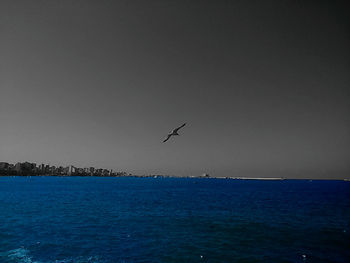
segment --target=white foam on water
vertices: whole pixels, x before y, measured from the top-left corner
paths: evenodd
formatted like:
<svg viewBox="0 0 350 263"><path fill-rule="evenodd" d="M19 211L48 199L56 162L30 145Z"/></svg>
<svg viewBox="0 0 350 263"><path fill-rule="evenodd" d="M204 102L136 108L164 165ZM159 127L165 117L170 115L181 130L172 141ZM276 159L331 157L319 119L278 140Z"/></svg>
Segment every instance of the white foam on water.
<svg viewBox="0 0 350 263"><path fill-rule="evenodd" d="M10 261L10 262L21 263L40 263L37 261L33 261L32 258L29 253L29 250L26 249L22 247L20 248L19 248L8 251L7 256Z"/></svg>
<svg viewBox="0 0 350 263"><path fill-rule="evenodd" d="M104 262L100 260L99 257L95 256L85 257L79 256L79 257L63 259L64 260L56 260L49 263L99 263Z"/></svg>
<svg viewBox="0 0 350 263"><path fill-rule="evenodd" d="M63 259L59 260L49 261L41 262L43 261L34 261L31 255L29 250L23 247L11 250L4 253L0 253L0 262L2 262L1 258L2 259L9 263L104 263L103 259L102 262L98 256L91 256L87 257L81 256L70 258Z"/></svg>

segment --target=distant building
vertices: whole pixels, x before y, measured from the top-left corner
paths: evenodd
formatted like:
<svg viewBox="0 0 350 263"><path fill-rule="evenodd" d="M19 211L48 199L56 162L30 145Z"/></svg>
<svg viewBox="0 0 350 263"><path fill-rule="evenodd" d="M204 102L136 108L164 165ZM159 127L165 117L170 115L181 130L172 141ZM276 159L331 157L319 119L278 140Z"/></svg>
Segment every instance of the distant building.
<svg viewBox="0 0 350 263"><path fill-rule="evenodd" d="M9 163L5 162L0 162L0 170L8 170L9 168Z"/></svg>
<svg viewBox="0 0 350 263"><path fill-rule="evenodd" d="M44 164L40 164L38 167L38 170L40 174L45 174L45 165Z"/></svg>
<svg viewBox="0 0 350 263"><path fill-rule="evenodd" d="M69 165L68 167L64 167L63 170L63 175L68 175L69 173Z"/></svg>
<svg viewBox="0 0 350 263"><path fill-rule="evenodd" d="M95 175L99 176L103 175L103 169L96 169L95 174Z"/></svg>
<svg viewBox="0 0 350 263"><path fill-rule="evenodd" d="M59 168L56 168L56 174L58 175L62 175L64 170L65 169L61 166L57 167Z"/></svg>
<svg viewBox="0 0 350 263"><path fill-rule="evenodd" d="M35 163L31 163L27 162L21 163L18 162L14 167L14 171L15 171L20 175L29 175L34 174L36 169L36 165Z"/></svg>
<svg viewBox="0 0 350 263"><path fill-rule="evenodd" d="M68 168L68 173L66 174L71 175L75 175L76 171L76 168L74 166L70 165Z"/></svg>
<svg viewBox="0 0 350 263"><path fill-rule="evenodd" d="M19 172L21 172L22 168L21 170L21 162L20 164L19 162L15 164L14 167L14 171Z"/></svg>
<svg viewBox="0 0 350 263"><path fill-rule="evenodd" d="M56 167L55 166L51 166L49 169L49 173L52 175L56 174Z"/></svg>
<svg viewBox="0 0 350 263"><path fill-rule="evenodd" d="M36 163L31 163L27 162L21 163L19 162L14 165L6 162L0 162L0 175L24 175L22 176L30 175L34 176L35 175L65 175L72 176L70 175L89 176L125 176L129 175L125 172L115 172L111 169L97 169L93 167L85 168L79 168L71 165L66 167L60 166L53 166L42 164L37 166Z"/></svg>

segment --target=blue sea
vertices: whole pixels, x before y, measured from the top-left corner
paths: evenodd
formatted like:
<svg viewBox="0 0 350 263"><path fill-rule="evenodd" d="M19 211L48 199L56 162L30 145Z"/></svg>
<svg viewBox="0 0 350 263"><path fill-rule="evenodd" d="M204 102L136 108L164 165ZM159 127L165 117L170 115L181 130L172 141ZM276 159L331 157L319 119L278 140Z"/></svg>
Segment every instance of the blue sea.
<svg viewBox="0 0 350 263"><path fill-rule="evenodd" d="M0 177L0 263L22 262L27 263L125 262L260 262L272 263L277 262L350 262L350 182L340 181L279 180L275 181L184 178L137 178L129 177L121 178L77 177Z"/></svg>

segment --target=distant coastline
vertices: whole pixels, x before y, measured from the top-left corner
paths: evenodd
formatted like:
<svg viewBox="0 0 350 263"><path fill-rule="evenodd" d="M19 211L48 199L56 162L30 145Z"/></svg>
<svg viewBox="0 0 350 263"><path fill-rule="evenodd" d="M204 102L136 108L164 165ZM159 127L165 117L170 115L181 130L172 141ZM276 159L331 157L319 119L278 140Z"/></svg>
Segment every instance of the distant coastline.
<svg viewBox="0 0 350 263"><path fill-rule="evenodd" d="M112 170L102 168L88 167L82 168L71 165L65 167L61 166L51 166L47 164L42 164L38 165L35 163L26 162L13 164L5 162L0 162L0 176L97 176L104 177L113 176L111 177L120 176L125 176L129 175L124 171L120 171L116 172Z"/></svg>
<svg viewBox="0 0 350 263"><path fill-rule="evenodd" d="M311 181L316 180L335 180L350 181L350 178L295 178L273 177L259 177L229 176L212 176L206 173L199 175L180 176L157 174L137 175L125 172L126 171L115 171L102 168L89 167L87 168L81 168L71 165L65 167L61 166L53 166L42 164L38 165L35 163L26 162L13 164L5 162L0 162L0 177L3 176L57 176L68 177L72 176L89 177L126 177L149 178L202 178L219 179L242 180L262 180L269 181L292 180L307 180Z"/></svg>

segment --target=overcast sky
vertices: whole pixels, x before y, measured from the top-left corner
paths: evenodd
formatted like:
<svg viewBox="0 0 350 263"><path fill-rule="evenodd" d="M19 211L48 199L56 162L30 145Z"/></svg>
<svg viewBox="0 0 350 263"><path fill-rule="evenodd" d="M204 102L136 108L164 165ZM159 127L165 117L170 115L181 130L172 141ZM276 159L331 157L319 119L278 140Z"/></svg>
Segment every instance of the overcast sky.
<svg viewBox="0 0 350 263"><path fill-rule="evenodd" d="M12 162L25 161L58 165L94 166L142 174L198 175L205 172L217 176L269 176L334 178L349 177L350 167L350 48L350 20L345 5L337 1L213 1L129 1L46 1L31 1L1 0L0 6L0 161ZM168 132L184 122L188 125L181 130L181 136L173 137L166 143L161 143Z"/></svg>

